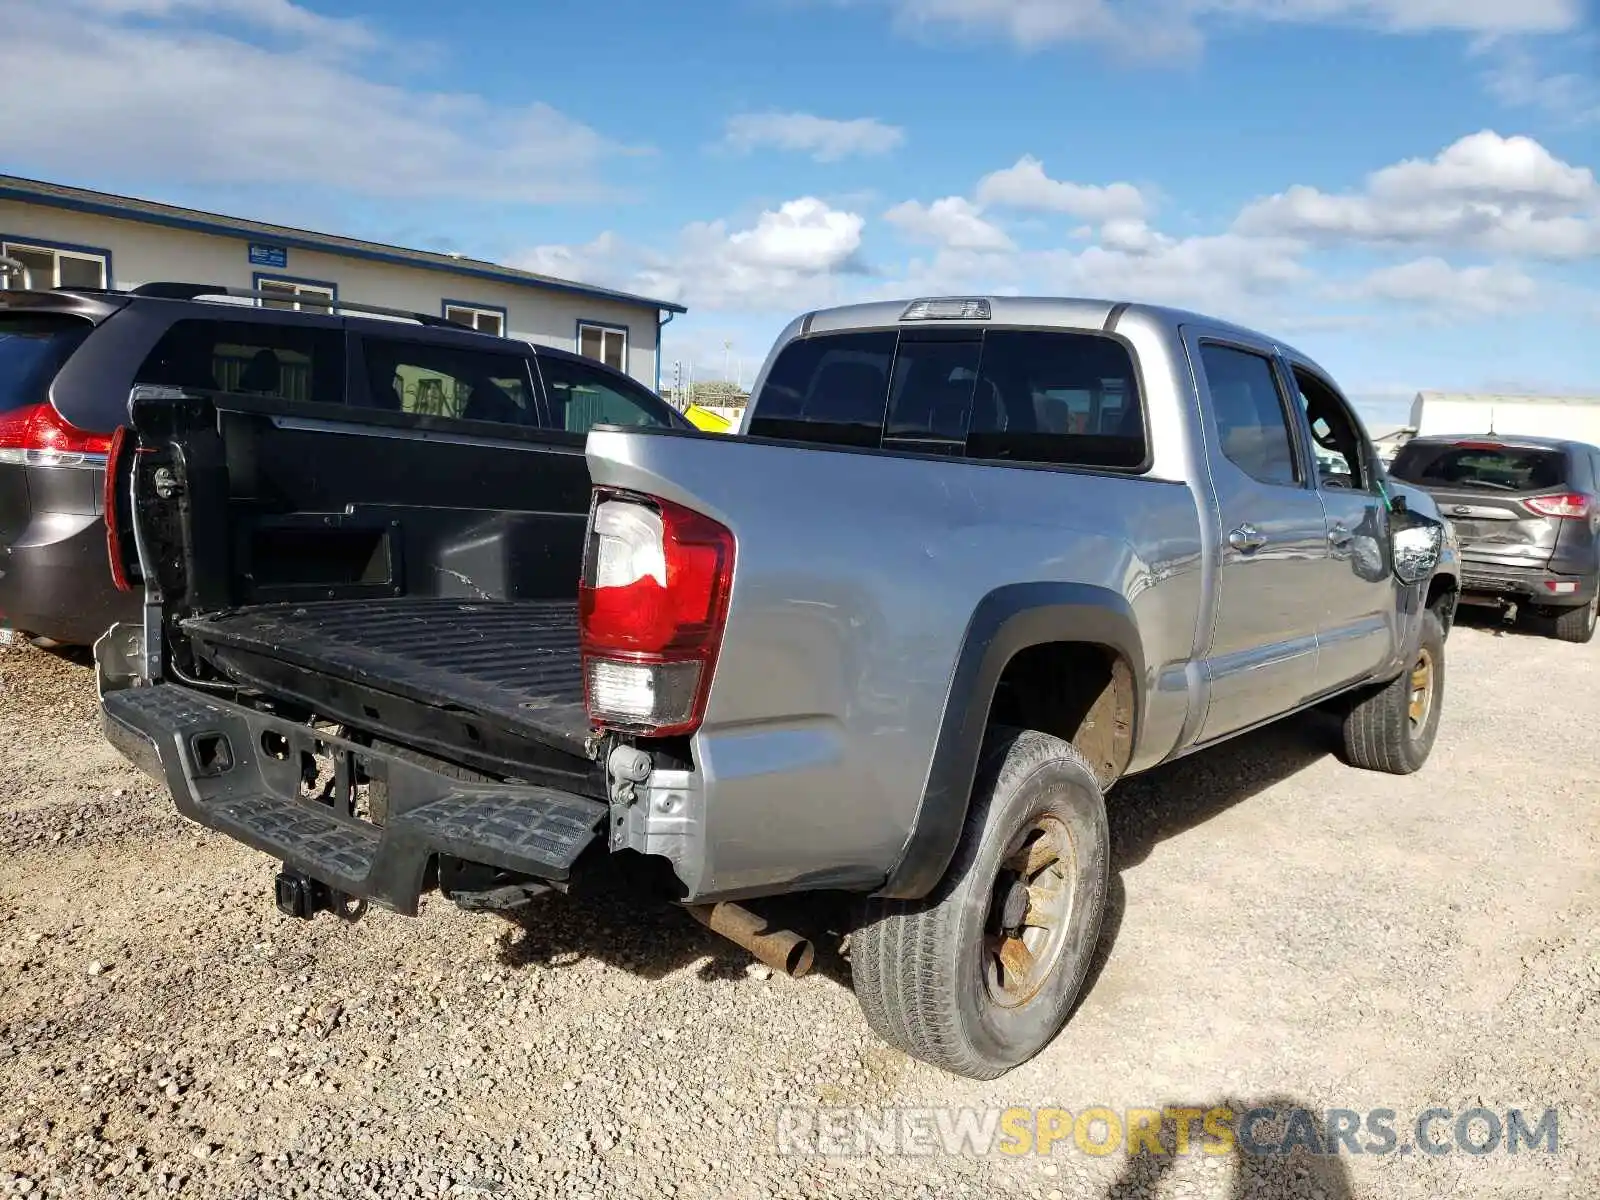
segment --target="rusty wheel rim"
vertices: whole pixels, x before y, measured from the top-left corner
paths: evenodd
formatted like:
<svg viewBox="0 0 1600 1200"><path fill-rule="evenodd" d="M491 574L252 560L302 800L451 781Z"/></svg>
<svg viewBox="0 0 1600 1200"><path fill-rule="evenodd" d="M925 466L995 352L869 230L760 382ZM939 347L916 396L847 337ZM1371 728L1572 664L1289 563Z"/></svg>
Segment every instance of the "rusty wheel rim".
<svg viewBox="0 0 1600 1200"><path fill-rule="evenodd" d="M1423 648L1413 667L1410 676L1410 696L1408 713L1410 726L1414 733L1421 730L1427 721L1434 700L1435 670L1430 650Z"/></svg>
<svg viewBox="0 0 1600 1200"><path fill-rule="evenodd" d="M1038 816L1013 839L997 874L984 927L983 969L987 993L996 1005L1011 1008L1025 1004L1036 995L1058 965L1072 925L1077 858L1067 825L1051 815Z"/></svg>

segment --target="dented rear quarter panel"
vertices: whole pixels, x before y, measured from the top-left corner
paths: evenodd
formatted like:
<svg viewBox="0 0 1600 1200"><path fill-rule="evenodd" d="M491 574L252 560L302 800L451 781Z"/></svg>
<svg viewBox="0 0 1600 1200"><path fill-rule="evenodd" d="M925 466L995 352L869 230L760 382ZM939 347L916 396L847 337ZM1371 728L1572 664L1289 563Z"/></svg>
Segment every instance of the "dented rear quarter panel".
<svg viewBox="0 0 1600 1200"><path fill-rule="evenodd" d="M1186 363L1154 324L1132 335L1150 343L1139 348L1154 466L1142 476L806 446L737 437L595 429L587 449L593 483L677 500L730 527L738 544L728 621L702 727L696 732L687 824L704 843L675 862L693 896L731 897L798 887L872 887L894 866L917 819L959 655L978 605L996 589L1028 583L1089 585L1122 598L1132 610L1143 661L1132 770L1155 764L1173 751L1184 729L1193 687L1187 669L1210 625L1206 559L1216 540L1204 490L1193 487L1198 437Z"/></svg>

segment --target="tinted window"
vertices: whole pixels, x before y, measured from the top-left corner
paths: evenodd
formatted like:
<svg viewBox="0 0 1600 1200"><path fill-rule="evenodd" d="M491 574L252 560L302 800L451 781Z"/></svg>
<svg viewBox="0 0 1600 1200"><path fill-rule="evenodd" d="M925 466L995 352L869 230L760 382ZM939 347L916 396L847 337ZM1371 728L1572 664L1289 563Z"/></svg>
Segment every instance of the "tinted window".
<svg viewBox="0 0 1600 1200"><path fill-rule="evenodd" d="M1114 339L1086 334L1001 330L986 334L982 368L973 402L967 453L974 457L1132 469L1142 464L1146 455L1144 422L1131 356L1125 347Z"/></svg>
<svg viewBox="0 0 1600 1200"><path fill-rule="evenodd" d="M979 336L958 340L925 340L901 335L896 355L881 445L886 448L960 455L965 451L971 401L979 371L982 342Z"/></svg>
<svg viewBox="0 0 1600 1200"><path fill-rule="evenodd" d="M551 410L551 422L554 428L581 433L598 424L665 426L671 423L664 402L640 389L636 390L617 377L573 361L552 356L540 356L539 368Z"/></svg>
<svg viewBox="0 0 1600 1200"><path fill-rule="evenodd" d="M1144 425L1132 359L1123 345L1113 339L1089 334L1000 329L984 331L880 332L814 336L792 342L778 355L755 402L750 434L846 445L966 454L970 458L1136 469L1145 459Z"/></svg>
<svg viewBox="0 0 1600 1200"><path fill-rule="evenodd" d="M344 403L344 337L339 329L204 319L187 319L176 322L157 344L136 375L134 382L269 396L300 402Z"/></svg>
<svg viewBox="0 0 1600 1200"><path fill-rule="evenodd" d="M1493 491L1531 491L1564 486L1567 482L1566 459L1561 450L1507 447L1481 443L1421 443L1413 441L1397 454L1388 471L1392 476L1417 485Z"/></svg>
<svg viewBox="0 0 1600 1200"><path fill-rule="evenodd" d="M1223 454L1253 478L1268 484L1294 485L1299 479L1282 399L1271 362L1263 356L1225 346L1206 343L1201 345L1201 358L1209 390Z"/></svg>
<svg viewBox="0 0 1600 1200"><path fill-rule="evenodd" d="M0 312L0 412L47 402L49 387L57 371L92 327L78 318L50 315Z"/></svg>
<svg viewBox="0 0 1600 1200"><path fill-rule="evenodd" d="M521 425L535 424L526 359L521 355L491 353L448 345L367 337L363 339L369 394L365 399L368 407L428 416Z"/></svg>
<svg viewBox="0 0 1600 1200"><path fill-rule="evenodd" d="M756 400L748 431L751 435L874 448L880 445L888 402L888 382L898 338L895 331L816 336L793 341L778 355Z"/></svg>

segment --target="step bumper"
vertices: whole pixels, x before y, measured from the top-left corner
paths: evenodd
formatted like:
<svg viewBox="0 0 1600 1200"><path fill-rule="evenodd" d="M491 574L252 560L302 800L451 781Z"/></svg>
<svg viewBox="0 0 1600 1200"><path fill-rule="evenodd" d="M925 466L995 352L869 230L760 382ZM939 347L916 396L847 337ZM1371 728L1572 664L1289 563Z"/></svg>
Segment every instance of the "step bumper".
<svg viewBox="0 0 1600 1200"><path fill-rule="evenodd" d="M598 800L543 786L465 782L303 724L266 714L182 686L162 684L108 692L102 699L102 724L108 740L136 765L166 785L182 815L225 834L346 895L414 916L433 876L429 866L439 855L556 883L566 882L579 856L599 837L607 807ZM361 782L384 780L389 806L380 824L362 815ZM304 784L308 764L319 769L315 786Z"/></svg>

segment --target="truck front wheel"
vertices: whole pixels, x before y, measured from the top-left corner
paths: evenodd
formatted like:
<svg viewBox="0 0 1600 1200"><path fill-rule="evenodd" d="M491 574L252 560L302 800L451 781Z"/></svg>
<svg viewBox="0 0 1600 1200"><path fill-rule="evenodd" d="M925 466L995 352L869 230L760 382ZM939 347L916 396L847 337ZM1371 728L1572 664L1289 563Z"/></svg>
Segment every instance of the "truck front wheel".
<svg viewBox="0 0 1600 1200"><path fill-rule="evenodd" d="M1364 769L1406 775L1418 770L1425 764L1436 736L1442 706L1444 683L1444 636L1442 626L1432 610L1424 610L1421 639L1406 670L1386 686L1358 697L1349 707L1343 721L1344 757L1350 764Z"/></svg>
<svg viewBox="0 0 1600 1200"><path fill-rule="evenodd" d="M969 1078L994 1078L1035 1055L1058 1034L1079 994L1096 947L1109 878L1109 836L1103 796L1092 768L1074 746L1042 732L995 727L988 736L962 839L942 881L923 901L868 900L849 942L853 986L869 1025L885 1040L917 1058Z"/></svg>

